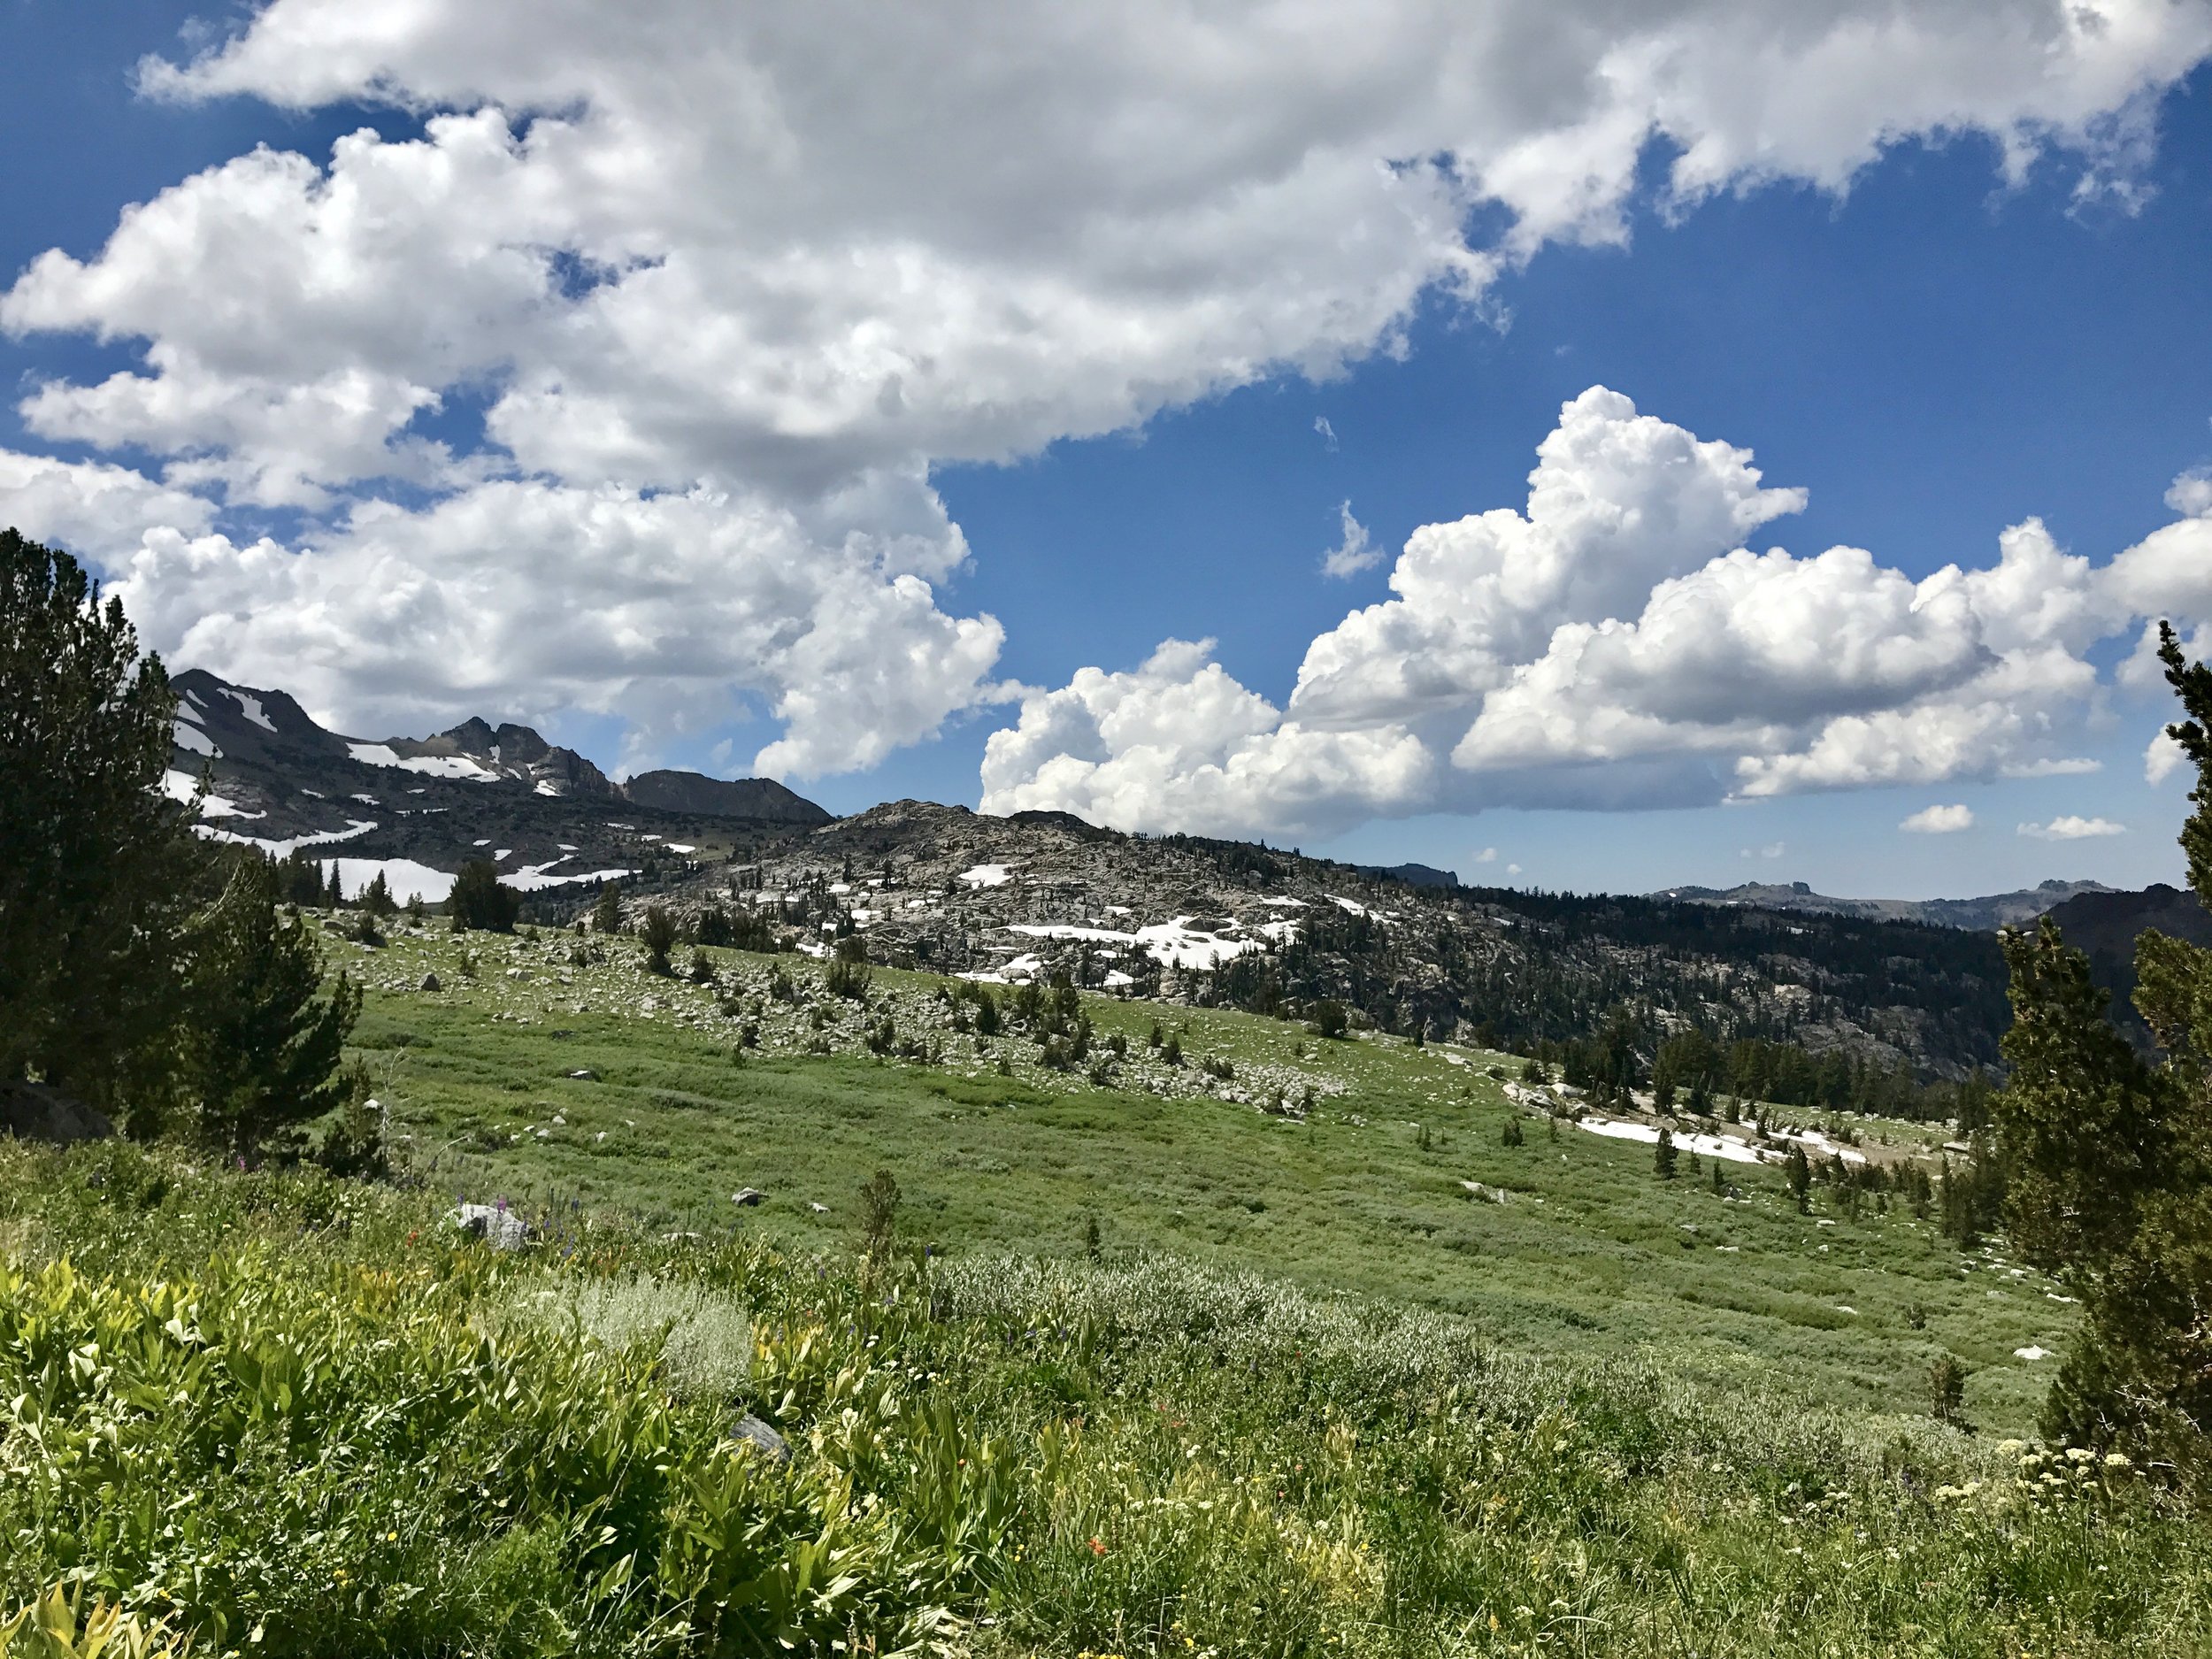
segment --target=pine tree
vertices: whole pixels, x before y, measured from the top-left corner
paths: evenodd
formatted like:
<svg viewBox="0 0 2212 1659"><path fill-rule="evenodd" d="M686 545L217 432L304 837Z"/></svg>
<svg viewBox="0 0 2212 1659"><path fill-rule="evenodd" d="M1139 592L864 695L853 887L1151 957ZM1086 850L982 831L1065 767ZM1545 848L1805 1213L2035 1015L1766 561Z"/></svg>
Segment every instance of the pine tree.
<svg viewBox="0 0 2212 1659"><path fill-rule="evenodd" d="M392 897L387 879L382 871L379 870L360 893L358 902L361 909L373 918L381 920L396 913L397 907Z"/></svg>
<svg viewBox="0 0 2212 1659"><path fill-rule="evenodd" d="M619 931L621 921L619 883L610 881L602 887L594 906L592 916L592 930L595 934L611 935Z"/></svg>
<svg viewBox="0 0 2212 1659"><path fill-rule="evenodd" d="M495 868L489 861L480 859L465 862L458 873L448 904L457 930L467 929L511 933L519 913L520 895L499 883Z"/></svg>
<svg viewBox="0 0 2212 1659"><path fill-rule="evenodd" d="M257 856L237 857L223 895L196 928L186 1076L196 1101L200 1137L241 1158L256 1159L288 1132L342 1105L352 1091L341 1069L343 1044L359 1012L361 993L342 972L321 1001L326 981L316 944L305 923L286 920L279 914L275 865Z"/></svg>
<svg viewBox="0 0 2212 1659"><path fill-rule="evenodd" d="M1655 1148L1655 1171L1658 1178L1663 1180L1671 1180L1676 1178L1678 1153L1671 1132L1663 1126L1659 1132Z"/></svg>
<svg viewBox="0 0 2212 1659"><path fill-rule="evenodd" d="M1811 1180L1810 1168L1801 1144L1793 1141L1787 1163L1786 1174L1788 1187L1801 1214L1809 1213L1809 1195Z"/></svg>
<svg viewBox="0 0 2212 1659"><path fill-rule="evenodd" d="M106 1108L157 1094L172 1064L184 970L184 936L192 905L206 896L208 858L190 829L191 813L163 794L177 703L158 658L143 656L119 600L107 599L70 556L0 531L0 1087L30 1074Z"/></svg>
<svg viewBox="0 0 2212 1659"><path fill-rule="evenodd" d="M2091 982L2087 961L2047 918L2033 933L2009 932L2003 938L2016 1020L2002 1044L2010 1081L1989 1103L2008 1179L2003 1209L2010 1238L2024 1259L2062 1278L2083 1301L2086 1324L2045 1404L2045 1433L2071 1445L2131 1444L2143 1459L2212 1481L2212 952L2149 932L2138 940L2136 1003L2165 1056L2155 1067L2144 1063L2105 1017L2106 995ZM2185 662L2170 626L2161 624L2160 656L2186 718L2166 729L2198 772L2181 842L2198 900L2212 903L2212 669Z"/></svg>
<svg viewBox="0 0 2212 1659"><path fill-rule="evenodd" d="M647 952L647 971L665 977L674 972L669 952L677 941L677 931L674 922L662 905L653 904L648 907L644 916L640 936Z"/></svg>
<svg viewBox="0 0 2212 1659"><path fill-rule="evenodd" d="M320 863L305 849L295 849L287 857L282 866L282 884L286 898L291 902L303 907L317 908L324 902L325 891Z"/></svg>

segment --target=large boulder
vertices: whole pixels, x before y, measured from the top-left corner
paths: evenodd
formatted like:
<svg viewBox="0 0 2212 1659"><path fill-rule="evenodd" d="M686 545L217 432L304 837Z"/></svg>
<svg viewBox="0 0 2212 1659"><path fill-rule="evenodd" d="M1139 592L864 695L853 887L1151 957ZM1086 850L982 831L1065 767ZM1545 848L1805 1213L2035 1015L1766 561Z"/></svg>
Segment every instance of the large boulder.
<svg viewBox="0 0 2212 1659"><path fill-rule="evenodd" d="M0 1133L20 1139L66 1143L106 1138L113 1133L112 1125L103 1114L63 1092L40 1084L19 1081L0 1084Z"/></svg>
<svg viewBox="0 0 2212 1659"><path fill-rule="evenodd" d="M751 1444L763 1455L778 1464L788 1464L792 1460L792 1453L787 1440L778 1431L757 1416L748 1413L739 1417L732 1425L732 1440Z"/></svg>
<svg viewBox="0 0 2212 1659"><path fill-rule="evenodd" d="M486 1241L499 1250L518 1249L527 1241L531 1229L520 1216L504 1206L463 1202L447 1218L466 1234Z"/></svg>

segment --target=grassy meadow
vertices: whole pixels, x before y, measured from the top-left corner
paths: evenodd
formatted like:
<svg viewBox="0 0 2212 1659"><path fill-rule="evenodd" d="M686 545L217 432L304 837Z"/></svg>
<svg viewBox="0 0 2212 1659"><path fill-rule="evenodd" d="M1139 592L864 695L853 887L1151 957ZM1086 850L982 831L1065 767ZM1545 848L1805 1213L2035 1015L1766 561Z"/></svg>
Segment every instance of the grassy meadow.
<svg viewBox="0 0 2212 1659"><path fill-rule="evenodd" d="M219 1167L171 1148L0 1149L0 1655L622 1655L902 1654L1061 1659L1510 1655L1976 1659L2212 1653L2212 1529L2125 1463L2025 1439L2047 1369L2012 1348L2063 1349L2071 1309L1992 1250L1967 1258L1902 1207L1797 1215L1779 1171L1734 1164L1656 1179L1650 1148L1527 1118L1517 1148L1491 1056L1094 998L1095 1049L1118 1032L1129 1051L1108 1084L1036 1066L1034 1043L957 1030L941 981L879 972L865 1003L823 995L821 964L715 953L714 987L648 978L624 941L595 962L565 934L506 941L435 933L333 948L372 987L358 1038L402 1148L395 1183ZM445 1220L460 1196L518 1208L538 1230L527 1248L496 1252ZM1972 1365L1964 1430L1929 1417L1926 1369L1944 1351ZM895 1233L864 1256L861 1183L886 1167L902 1190ZM1924 1143L1929 1131L1860 1123L1863 1141ZM1267 1111L1287 1093L1312 1103L1303 1122Z"/></svg>
<svg viewBox="0 0 2212 1659"><path fill-rule="evenodd" d="M1349 1290L1459 1313L1502 1348L1593 1356L1648 1347L1717 1385L1770 1371L1824 1402L1880 1412L1925 1415L1929 1365L1945 1351L1968 1364L1967 1416L1998 1434L2026 1432L2056 1359L2018 1359L2024 1347L2062 1355L2074 1311L2054 1286L1990 1248L1968 1256L1901 1206L1850 1217L1816 1187L1813 1216L1799 1216L1778 1169L1726 1163L1716 1194L1709 1162L1661 1183L1649 1148L1525 1116L1487 1070L1516 1075L1517 1059L1370 1035L1324 1042L1300 1026L1240 1013L1085 998L1099 1035L1123 1033L1133 1059L1125 1087L1039 1068L1033 1042L962 1039L935 1064L870 1055L856 1033L887 1010L907 1033L946 1018L937 979L877 971L867 1007L822 994L820 964L718 951L715 989L645 976L626 941L596 965L571 965L572 935L488 943L436 933L398 939L365 960L373 988L357 1036L423 1179L470 1200L615 1205L682 1230L730 1223L800 1248L842 1248L855 1237L857 1187L878 1167L895 1172L915 1235L950 1251L1081 1252L1093 1216L1107 1252L1154 1251L1271 1272L1312 1290ZM1219 1096L1282 1089L1315 1095L1304 1123ZM1863 1139L1932 1146L1939 1128L1864 1121ZM1179 1069L1142 1059L1156 1022L1186 1050ZM831 1055L805 1053L816 1008L830 1016ZM779 1004L764 988L780 969L805 1000ZM1199 1070L1202 1058L1226 1059L1235 1075L1225 1085ZM731 1195L749 1187L766 1194L756 1209L735 1210ZM760 1025L760 1047L736 1058L746 1024ZM1502 1144L1517 1117L1524 1144Z"/></svg>

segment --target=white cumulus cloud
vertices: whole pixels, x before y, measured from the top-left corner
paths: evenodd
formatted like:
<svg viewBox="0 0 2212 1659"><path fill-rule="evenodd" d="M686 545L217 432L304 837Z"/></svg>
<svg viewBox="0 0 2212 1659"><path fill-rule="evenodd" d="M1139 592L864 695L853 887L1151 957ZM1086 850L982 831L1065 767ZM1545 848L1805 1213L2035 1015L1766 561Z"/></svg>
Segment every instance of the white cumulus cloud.
<svg viewBox="0 0 2212 1659"><path fill-rule="evenodd" d="M161 99L255 98L301 111L368 103L421 118L393 137L364 127L322 155L257 148L127 209L98 251L41 255L0 300L6 331L81 333L140 353L105 379L35 385L20 412L41 440L153 457L137 484L88 472L0 481L0 511L42 520L128 577L157 643L219 650L226 672L294 684L310 663L322 698L355 725L391 704L403 658L430 664L416 701L438 714L628 701L653 741L710 722L734 695L792 726L764 765L857 765L992 695L997 625L941 607L950 561L899 554L930 465L1019 456L1286 371L1320 378L1404 342L1408 320L1431 294L1479 304L1496 273L1550 242L1618 242L1654 153L1668 210L1776 180L1839 190L1887 149L1921 135L1986 134L2015 180L2039 157L2126 203L2154 99L2212 50L2212 10L2153 0L2009 0L1906 9L1877 0L1779 9L1749 1L1390 1L1341 10L1147 0L1119 7L746 6L702 0L621 9L575 0L270 0L190 61L147 63L140 84ZM1694 476L1625 500L1606 488L1604 455L1566 458L1562 480L1627 515L1608 526L1570 498L1446 526L1400 557L1398 596L1317 642L1276 726L1175 755L1220 772L1210 810L1273 797L1399 803L1440 770L1486 694L1546 655L1561 624L1634 623L1653 585L1696 570L1793 502L1673 429L1647 431ZM1572 741L1674 778L1682 755L1717 755L1710 720L1640 704L1636 662L1601 666ZM1880 732L1774 788L1927 769L1905 733ZM1887 696L1951 695L1953 662L1868 664ZM254 542L239 509L307 514L294 547ZM564 580L611 615L590 624L549 616L546 589ZM483 657L547 632L590 649L520 651L511 671ZM426 630L395 645L349 619L388 612ZM548 513L603 530L548 541ZM1135 783L1084 775L1134 810ZM762 607L787 587L794 609L774 627ZM461 520L486 539L465 549L440 532ZM995 793L1038 787L1002 769Z"/></svg>
<svg viewBox="0 0 2212 1659"><path fill-rule="evenodd" d="M1901 821L1899 827L1907 833L1928 834L1944 834L1962 832L1973 827L1975 818L1971 810L1964 804L1935 804L1910 815Z"/></svg>
<svg viewBox="0 0 2212 1659"><path fill-rule="evenodd" d="M2022 836L2049 841L2067 841L2112 836L2125 833L2125 826L2101 817L2061 815L2044 824L2021 823L2016 832Z"/></svg>
<svg viewBox="0 0 2212 1659"><path fill-rule="evenodd" d="M785 724L784 733L752 757L756 770L802 777L874 764L896 745L926 737L951 713L993 694L986 680L1002 639L992 618L953 618L935 607L933 588L965 551L926 488L906 484L909 533L896 536L703 488L679 495L509 481L485 484L417 511L376 505L306 549L167 531L150 533L124 563L117 590L143 630L175 642L177 657L237 679L281 663L287 688L370 736L419 730L456 707L521 716L544 703L636 717L646 732L677 734L744 716L749 703ZM872 498L857 510L870 526L893 523L894 503Z"/></svg>
<svg viewBox="0 0 2212 1659"><path fill-rule="evenodd" d="M1110 799L1086 793L1087 807L1152 826L1202 810L1215 826L1237 804L1257 831L1280 809L1262 792L1281 771L1260 757L1341 738L1333 772L1297 773L1301 822L1348 822L1380 811L1467 810L1491 805L1628 807L1767 797L1816 790L2080 774L2099 764L2075 752L2107 693L2087 651L2147 613L2212 618L2211 552L2176 540L2212 522L2182 519L2101 565L2060 548L2035 518L2003 531L1993 562L1911 579L1861 548L1838 547L1808 557L1743 546L1747 534L1803 507L1804 492L1767 485L1747 450L1695 436L1601 386L1569 402L1540 448L1525 509L1499 508L1414 531L1390 572L1392 598L1356 611L1312 641L1281 712L1251 692L1247 727L1221 734L1190 773L1150 745L1143 769L1125 768L1109 732L1087 733L1083 779L1120 774ZM1045 727L1025 714L1025 736L995 749L985 799L1086 808L1054 799ZM1325 774L1345 780L1333 811L1315 792ZM1384 787L1354 764L1387 755ZM1235 683L1210 664L1208 687Z"/></svg>

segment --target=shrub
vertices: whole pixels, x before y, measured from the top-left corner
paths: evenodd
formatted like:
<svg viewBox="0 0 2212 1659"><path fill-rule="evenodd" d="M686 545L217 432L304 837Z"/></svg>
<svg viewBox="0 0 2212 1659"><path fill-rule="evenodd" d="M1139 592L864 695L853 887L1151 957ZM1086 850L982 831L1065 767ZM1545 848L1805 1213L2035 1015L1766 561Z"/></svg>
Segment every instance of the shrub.
<svg viewBox="0 0 2212 1659"><path fill-rule="evenodd" d="M870 1262L879 1264L888 1260L895 1245L901 1192L891 1171L880 1169L859 1189L862 1204L862 1239L864 1256Z"/></svg>
<svg viewBox="0 0 2212 1659"><path fill-rule="evenodd" d="M1933 1416L1938 1421L1957 1424L1962 1417L1964 1386L1970 1373L1965 1366L1954 1356L1947 1353L1938 1357L1930 1369L1930 1382Z"/></svg>
<svg viewBox="0 0 2212 1659"><path fill-rule="evenodd" d="M511 1305L516 1316L534 1320L565 1322L610 1350L640 1351L657 1360L673 1391L685 1397L728 1398L741 1393L749 1377L753 1354L752 1317L743 1305L729 1294L697 1282L672 1281L641 1273L619 1279L563 1280L552 1287L518 1294Z"/></svg>
<svg viewBox="0 0 2212 1659"><path fill-rule="evenodd" d="M1343 1036L1348 1025L1348 1017L1342 1004L1332 999L1324 999L1312 1005L1309 1025L1314 1033L1325 1039L1336 1039Z"/></svg>
<svg viewBox="0 0 2212 1659"><path fill-rule="evenodd" d="M872 983L872 970L865 960L841 954L830 960L825 973L825 988L830 995L861 1002L866 1001Z"/></svg>

